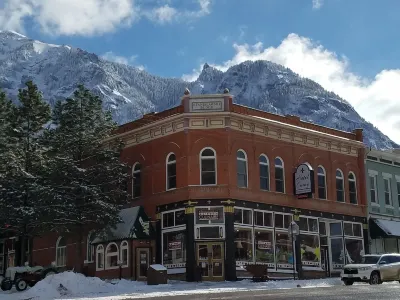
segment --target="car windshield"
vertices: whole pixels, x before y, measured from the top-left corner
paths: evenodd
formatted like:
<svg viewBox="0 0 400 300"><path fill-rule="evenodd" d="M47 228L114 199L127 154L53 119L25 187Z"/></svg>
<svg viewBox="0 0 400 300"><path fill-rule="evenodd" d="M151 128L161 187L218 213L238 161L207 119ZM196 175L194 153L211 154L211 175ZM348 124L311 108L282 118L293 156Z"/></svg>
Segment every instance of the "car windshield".
<svg viewBox="0 0 400 300"><path fill-rule="evenodd" d="M377 256L379 255L374 256L368 255L370 256L363 256L361 259L360 265L361 264L377 264L381 256Z"/></svg>

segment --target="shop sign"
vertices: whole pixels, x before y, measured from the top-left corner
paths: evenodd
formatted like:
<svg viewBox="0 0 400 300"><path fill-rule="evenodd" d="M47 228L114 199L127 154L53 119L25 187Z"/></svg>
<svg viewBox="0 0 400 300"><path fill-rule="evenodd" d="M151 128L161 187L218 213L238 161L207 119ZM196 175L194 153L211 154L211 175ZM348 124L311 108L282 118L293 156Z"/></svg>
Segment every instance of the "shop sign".
<svg viewBox="0 0 400 300"><path fill-rule="evenodd" d="M258 249L262 249L265 250L263 249L269 250L271 249L272 243L269 241L260 240L257 242L258 248Z"/></svg>
<svg viewBox="0 0 400 300"><path fill-rule="evenodd" d="M198 218L200 221L211 220L219 220L219 211L217 210L199 210L198 213Z"/></svg>
<svg viewBox="0 0 400 300"><path fill-rule="evenodd" d="M294 179L294 191L295 195L299 198L311 198L314 191L314 171L310 164L306 163L304 163L299 165L293 175Z"/></svg>
<svg viewBox="0 0 400 300"><path fill-rule="evenodd" d="M190 99L190 104L189 108L190 112L211 112L224 111L224 99L220 99L216 98L217 99L210 98L207 98L203 99Z"/></svg>
<svg viewBox="0 0 400 300"><path fill-rule="evenodd" d="M169 251L174 250L181 250L182 246L182 243L180 242L169 242L168 245L168 249Z"/></svg>

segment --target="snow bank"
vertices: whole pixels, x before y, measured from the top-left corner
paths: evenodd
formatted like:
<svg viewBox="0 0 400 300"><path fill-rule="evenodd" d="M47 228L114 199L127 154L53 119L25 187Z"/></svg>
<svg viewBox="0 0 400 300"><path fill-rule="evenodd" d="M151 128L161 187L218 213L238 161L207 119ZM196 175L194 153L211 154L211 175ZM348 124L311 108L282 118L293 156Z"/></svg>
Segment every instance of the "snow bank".
<svg viewBox="0 0 400 300"><path fill-rule="evenodd" d="M285 289L296 288L298 284L303 288L336 286L342 284L339 278L297 281L291 280L272 281L261 283L256 283L246 280L235 282L210 282L192 283L176 281L169 281L167 285L149 286L144 282L124 280L116 280L107 282L95 277L86 277L82 274L70 272L65 272L59 274L51 275L39 282L32 288L24 292L19 292L13 291L0 293L0 300L44 300L67 299L87 299L120 300L130 298L142 298L181 295L196 294L201 294L256 290Z"/></svg>

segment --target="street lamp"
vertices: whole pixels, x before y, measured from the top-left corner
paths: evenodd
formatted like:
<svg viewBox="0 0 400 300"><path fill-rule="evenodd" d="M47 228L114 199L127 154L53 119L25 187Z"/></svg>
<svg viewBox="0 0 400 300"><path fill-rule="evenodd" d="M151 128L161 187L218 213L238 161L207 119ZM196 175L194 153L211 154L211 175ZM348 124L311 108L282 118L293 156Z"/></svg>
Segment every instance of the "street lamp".
<svg viewBox="0 0 400 300"><path fill-rule="evenodd" d="M291 238L292 248L292 257L293 263L292 261L293 269L293 278L295 281L295 243L294 243L297 239L297 237L300 233L299 227L296 222L292 221L288 229L288 233Z"/></svg>

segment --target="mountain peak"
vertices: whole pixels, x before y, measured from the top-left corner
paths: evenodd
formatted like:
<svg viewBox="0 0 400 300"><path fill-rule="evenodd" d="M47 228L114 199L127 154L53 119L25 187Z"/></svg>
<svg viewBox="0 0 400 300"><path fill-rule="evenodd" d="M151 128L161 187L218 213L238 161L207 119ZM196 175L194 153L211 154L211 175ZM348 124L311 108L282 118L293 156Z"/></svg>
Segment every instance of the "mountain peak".
<svg viewBox="0 0 400 300"><path fill-rule="evenodd" d="M210 64L206 63L203 65L203 70L202 68L203 71L211 67L208 65Z"/></svg>

